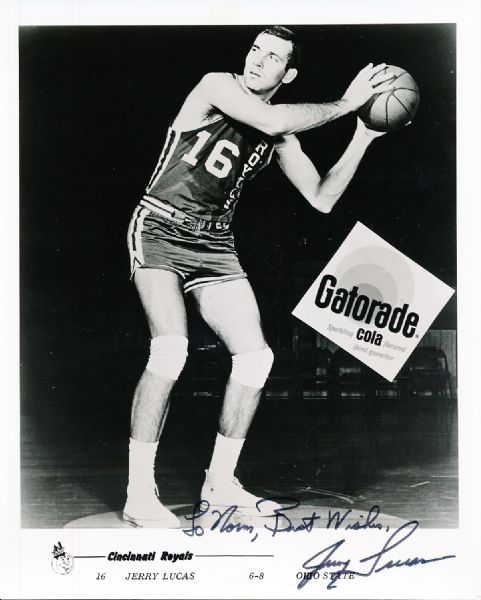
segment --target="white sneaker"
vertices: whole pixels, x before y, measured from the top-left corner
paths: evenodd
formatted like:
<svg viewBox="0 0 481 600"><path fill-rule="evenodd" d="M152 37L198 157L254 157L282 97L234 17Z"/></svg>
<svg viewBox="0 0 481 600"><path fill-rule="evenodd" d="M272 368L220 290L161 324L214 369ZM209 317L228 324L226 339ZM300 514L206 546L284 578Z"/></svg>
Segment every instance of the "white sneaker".
<svg viewBox="0 0 481 600"><path fill-rule="evenodd" d="M242 485L236 477L232 477L232 479L217 479L206 471L206 479L201 491L201 500L207 500L211 507L222 507L227 508L233 506L237 506L240 512L248 512L255 515L265 515L270 514L276 509L280 509L282 506L271 500L264 500L258 505L257 503L263 499L252 494L244 489Z"/></svg>
<svg viewBox="0 0 481 600"><path fill-rule="evenodd" d="M180 521L172 512L161 503L159 499L157 486L154 488L146 488L140 493L132 493L127 495L127 500L123 511L122 520L130 525L135 527L156 528L180 528Z"/></svg>

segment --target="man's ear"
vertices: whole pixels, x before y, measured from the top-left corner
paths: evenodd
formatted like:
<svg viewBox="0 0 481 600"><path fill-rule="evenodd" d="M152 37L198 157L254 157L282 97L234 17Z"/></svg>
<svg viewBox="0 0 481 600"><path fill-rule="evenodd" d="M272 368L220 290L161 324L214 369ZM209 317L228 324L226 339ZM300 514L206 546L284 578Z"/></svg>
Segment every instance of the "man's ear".
<svg viewBox="0 0 481 600"><path fill-rule="evenodd" d="M298 72L296 68L289 68L286 73L282 79L282 83L286 84L290 83L294 80L298 73Z"/></svg>

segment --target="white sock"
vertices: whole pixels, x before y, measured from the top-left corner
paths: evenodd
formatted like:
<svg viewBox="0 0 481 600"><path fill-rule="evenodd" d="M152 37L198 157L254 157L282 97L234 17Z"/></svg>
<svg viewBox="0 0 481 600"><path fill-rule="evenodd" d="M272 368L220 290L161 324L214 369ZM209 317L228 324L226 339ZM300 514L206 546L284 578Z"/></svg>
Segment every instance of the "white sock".
<svg viewBox="0 0 481 600"><path fill-rule="evenodd" d="M154 465L158 442L143 442L130 438L129 451L129 480L127 494L132 493L149 488L153 489L155 486Z"/></svg>
<svg viewBox="0 0 481 600"><path fill-rule="evenodd" d="M218 432L216 439L213 453L210 465L208 471L210 476L217 479L232 479L245 438L227 438Z"/></svg>

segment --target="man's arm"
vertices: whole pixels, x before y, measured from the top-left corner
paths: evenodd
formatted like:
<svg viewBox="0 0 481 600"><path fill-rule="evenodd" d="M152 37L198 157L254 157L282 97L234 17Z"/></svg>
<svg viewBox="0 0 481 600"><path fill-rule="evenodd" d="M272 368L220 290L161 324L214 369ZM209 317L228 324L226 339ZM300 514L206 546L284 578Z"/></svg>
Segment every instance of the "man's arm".
<svg viewBox="0 0 481 600"><path fill-rule="evenodd" d="M302 131L317 127L358 109L375 93L381 93L392 89L392 75L384 73L385 64L375 66L371 63L362 69L351 83L342 98L336 101L327 103L306 103L269 105L253 95L245 93L231 75L226 73L207 73L194 91L207 103L235 119L245 123L271 136L285 135Z"/></svg>
<svg viewBox="0 0 481 600"><path fill-rule="evenodd" d="M325 177L321 178L316 168L310 159L303 151L297 138L292 135L285 136L276 146L276 150L280 167L291 182L316 210L325 213L329 213L349 184L367 148L374 138L383 134L367 129L363 122L358 118L357 128L351 141L344 153L339 160L329 171Z"/></svg>

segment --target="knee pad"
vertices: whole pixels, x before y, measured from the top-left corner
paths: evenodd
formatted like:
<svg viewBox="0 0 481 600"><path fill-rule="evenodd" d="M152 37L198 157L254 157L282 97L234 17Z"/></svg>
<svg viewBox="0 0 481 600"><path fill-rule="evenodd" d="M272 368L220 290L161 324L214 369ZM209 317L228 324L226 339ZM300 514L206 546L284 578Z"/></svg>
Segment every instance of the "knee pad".
<svg viewBox="0 0 481 600"><path fill-rule="evenodd" d="M186 362L188 341L186 337L178 335L165 335L155 337L151 340L150 353L146 369L155 374L173 380L177 380Z"/></svg>
<svg viewBox="0 0 481 600"><path fill-rule="evenodd" d="M237 354L232 356L232 366L231 379L245 386L255 388L262 388L264 385L271 369L274 357L271 348L267 347L262 350Z"/></svg>

